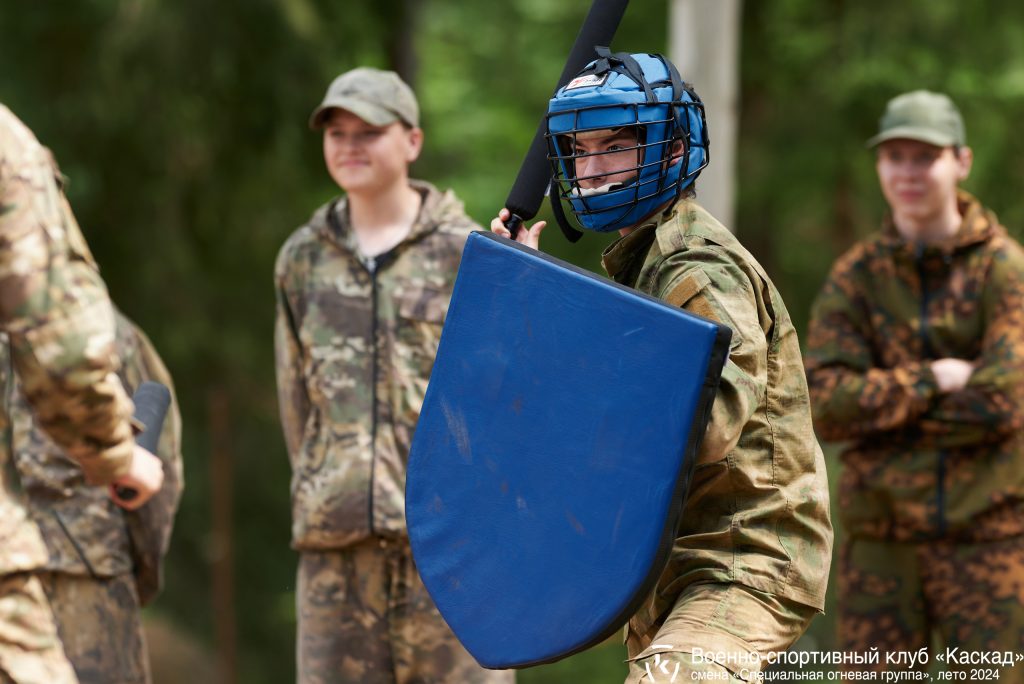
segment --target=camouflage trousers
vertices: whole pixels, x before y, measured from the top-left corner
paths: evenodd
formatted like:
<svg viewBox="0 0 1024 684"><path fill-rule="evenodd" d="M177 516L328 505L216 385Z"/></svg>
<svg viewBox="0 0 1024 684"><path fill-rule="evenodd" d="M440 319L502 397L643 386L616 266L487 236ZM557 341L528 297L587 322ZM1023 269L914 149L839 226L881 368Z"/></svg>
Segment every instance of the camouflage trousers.
<svg viewBox="0 0 1024 684"><path fill-rule="evenodd" d="M625 633L630 665L626 684L682 683L699 680L720 681L757 681L761 660L772 652L786 649L802 634L817 611L813 608L735 584L707 583L690 585L683 590L665 621L645 635L636 634L628 625ZM724 654L726 662L717 662L703 654ZM704 653L695 657L698 648Z"/></svg>
<svg viewBox="0 0 1024 684"><path fill-rule="evenodd" d="M74 684L78 682L61 646L52 612L38 577L31 573L19 573L0 577L0 684Z"/></svg>
<svg viewBox="0 0 1024 684"><path fill-rule="evenodd" d="M296 596L298 620L297 657L299 684L357 683L362 684L425 684L429 683L504 684L514 682L514 672L482 669L453 635L430 598L416 570L407 541L374 539L343 550L324 552L301 552L299 564Z"/></svg>
<svg viewBox="0 0 1024 684"><path fill-rule="evenodd" d="M61 641L81 684L149 684L150 678L147 649L142 630L139 603L133 577L130 573L108 578L94 578L58 573L40 573L40 579L53 611Z"/></svg>
<svg viewBox="0 0 1024 684"><path fill-rule="evenodd" d="M887 664L886 654L930 649L936 632L941 642L938 653L932 649L929 661L934 662L941 653L943 663L948 649L959 649L956 660L946 665L950 671L966 672L970 679L985 678L984 669L998 669L1000 684L1024 682L1024 662L1008 668L961 660L964 653L1024 653L1024 536L979 544L944 540L924 543L901 543L860 539L848 540L841 549L839 587L839 646L844 651L868 651L872 646L880 650L879 664L863 669L885 670L912 669L906 665ZM912 668L926 671L928 665Z"/></svg>

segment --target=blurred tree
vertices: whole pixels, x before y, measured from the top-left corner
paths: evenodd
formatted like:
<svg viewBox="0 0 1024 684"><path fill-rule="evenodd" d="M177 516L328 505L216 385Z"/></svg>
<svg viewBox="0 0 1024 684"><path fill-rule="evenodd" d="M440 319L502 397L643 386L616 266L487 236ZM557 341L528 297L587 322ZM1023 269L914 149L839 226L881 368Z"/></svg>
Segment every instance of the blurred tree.
<svg viewBox="0 0 1024 684"><path fill-rule="evenodd" d="M271 272L275 253L288 234L336 190L323 168L319 137L306 129L306 118L333 76L360 63L397 69L419 84L429 147L417 172L441 185L456 187L482 222L500 206L588 4L518 0L498 6L405 0L338 4L321 0L263 0L217 3L185 0L84 0L68 5L0 3L0 62L8 64L0 95L52 147L70 181L69 196L104 271L112 295L151 335L175 376L185 415L186 492L169 563L167 591L155 608L217 649L230 654L230 617L222 615L216 631L212 606L227 610L212 595L211 569L235 557L234 583L217 582L236 598L239 679L248 683L288 681L293 675L294 556L289 550L288 464L279 431L273 379ZM226 487L212 488L211 471L224 473L224 463L209 465L214 453L224 453L224 418L230 421L235 524L230 546L210 522ZM638 20L664 12L664 2L655 2L622 31L643 37L650 27Z"/></svg>
<svg viewBox="0 0 1024 684"><path fill-rule="evenodd" d="M810 303L832 261L857 238L877 229L884 207L875 176L873 155L863 144L875 131L886 101L899 92L923 87L947 92L962 107L969 141L977 153L974 171L966 186L998 212L1011 231L1019 235L1024 212L1013 178L1019 177L1023 141L1008 134L1024 103L1024 6L1002 1L970 4L913 0L903 3L786 0L774 3L748 3L745 9L743 33L739 222L742 237L764 261L781 289L800 331L804 327Z"/></svg>
<svg viewBox="0 0 1024 684"><path fill-rule="evenodd" d="M713 140L708 167L702 173L698 189L702 205L728 228L735 231L735 164L739 117L739 73L742 0L673 0L671 4L670 56L686 80L693 84L704 104Z"/></svg>

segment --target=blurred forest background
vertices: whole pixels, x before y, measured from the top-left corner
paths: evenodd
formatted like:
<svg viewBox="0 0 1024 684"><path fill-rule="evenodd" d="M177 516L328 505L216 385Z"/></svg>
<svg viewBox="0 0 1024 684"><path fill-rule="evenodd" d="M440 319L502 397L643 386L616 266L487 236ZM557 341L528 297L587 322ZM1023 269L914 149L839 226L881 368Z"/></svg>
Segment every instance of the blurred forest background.
<svg viewBox="0 0 1024 684"><path fill-rule="evenodd" d="M166 591L147 616L161 681L276 683L293 681L295 555L289 549L288 463L277 419L272 348L274 255L289 233L337 191L323 168L319 136L306 128L306 119L334 75L360 64L398 69L416 87L423 111L426 148L414 174L458 191L472 215L485 224L502 204L590 0L341 0L81 0L57 3L4 0L0 4L0 99L26 121L55 154L70 182L68 193L116 302L149 333L174 375L183 412L187 487L168 564ZM1024 114L1024 4L1005 0L962 3L952 0L750 0L743 5L740 64L740 117L735 230L775 279L802 333L811 301L833 260L858 237L874 230L883 211L870 152L864 148L888 97L922 86L948 92L961 106L977 162L967 186L998 213L1014 235L1024 226L1024 137L1012 133ZM520 682L620 682L625 671L621 647L610 643L561 663L521 673ZM612 47L632 51L666 51L668 0L635 0ZM607 238L591 234L572 249L554 228L546 234L546 249L595 271ZM827 649L833 645L832 615L817 618L798 648Z"/></svg>

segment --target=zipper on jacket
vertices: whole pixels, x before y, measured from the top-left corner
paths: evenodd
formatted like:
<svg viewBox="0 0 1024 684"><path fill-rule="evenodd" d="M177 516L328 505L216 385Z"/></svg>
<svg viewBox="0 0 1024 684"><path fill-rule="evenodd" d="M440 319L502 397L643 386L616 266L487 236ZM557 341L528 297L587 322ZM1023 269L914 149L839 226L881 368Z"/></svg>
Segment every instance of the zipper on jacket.
<svg viewBox="0 0 1024 684"><path fill-rule="evenodd" d="M371 375L371 454L368 502L368 511L369 531L370 535L375 535L374 520L374 495L376 455L376 443L378 427L378 377L380 352L378 343L379 297L378 275L380 271L395 254L395 249L375 257L366 257L363 263L371 278L371 338L372 352Z"/></svg>
<svg viewBox="0 0 1024 684"><path fill-rule="evenodd" d="M378 427L377 392L379 361L378 334L379 285L377 276L380 270L396 257L399 251L412 242L421 240L436 230L436 224L414 236L408 236L390 250L375 257L363 257L357 252L346 246L341 238L344 232L339 219L338 200L335 200L327 210L327 220L332 237L338 245L363 266L370 276L371 282L371 343L372 347L371 378L371 455L368 500L368 526L370 536L375 535L374 520L374 494L376 454L376 440Z"/></svg>
<svg viewBox="0 0 1024 684"><path fill-rule="evenodd" d="M927 286L924 258L924 245L919 243L915 251L916 264L921 288L921 300L919 334L922 342L924 360L931 360L935 355L929 337L928 314L930 298L930 292ZM936 528L937 536L941 537L945 535L947 525L945 509L945 489L946 451L940 449L937 456L936 471Z"/></svg>
<svg viewBox="0 0 1024 684"><path fill-rule="evenodd" d="M918 244L915 250L915 260L920 283L921 293L919 335L922 345L924 360L931 360L934 356L931 343L929 339L928 314L928 310L930 301L930 293L927 287L926 272L924 265L924 244Z"/></svg>
<svg viewBox="0 0 1024 684"><path fill-rule="evenodd" d="M371 276L371 340L372 352L371 375L371 455L368 500L368 521L370 534L374 535L374 496L377 428L377 410L378 340L378 288L377 275L379 263L375 257L368 257L363 264Z"/></svg>

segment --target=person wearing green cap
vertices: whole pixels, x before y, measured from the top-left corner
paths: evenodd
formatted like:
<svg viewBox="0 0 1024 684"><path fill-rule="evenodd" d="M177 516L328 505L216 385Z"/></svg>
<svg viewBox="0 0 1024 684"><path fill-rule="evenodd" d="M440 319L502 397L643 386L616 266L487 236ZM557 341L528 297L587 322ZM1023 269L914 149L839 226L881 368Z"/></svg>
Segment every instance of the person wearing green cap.
<svg viewBox="0 0 1024 684"><path fill-rule="evenodd" d="M408 455L466 238L475 226L454 194L408 176L424 142L413 91L394 72L358 67L336 78L310 119L310 127L321 132L327 172L344 193L323 206L283 244L274 270L277 299L276 364L281 418L292 468L292 546L300 552L297 585L297 681L306 684L338 682L513 682L513 673L481 669L452 634L420 581L409 547L404 514L404 486Z"/></svg>
<svg viewBox="0 0 1024 684"><path fill-rule="evenodd" d="M965 671L991 661L991 653L1019 652L1024 625L1024 350L1024 251L986 207L958 186L971 171L972 157L959 111L946 95L917 90L891 99L881 120L879 133L867 142L876 151L876 170L889 210L879 232L855 245L836 262L813 306L805 358L817 430L822 439L845 442L839 488L840 515L846 536L840 555L839 636L843 651L881 650L875 669L911 667L899 652L927 653L936 632L943 642L942 660L953 670ZM1024 681L1024 666L1001 668L1001 681ZM928 664L915 657L915 669L926 670Z"/></svg>

